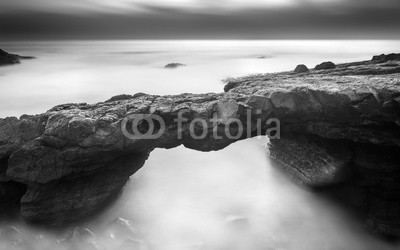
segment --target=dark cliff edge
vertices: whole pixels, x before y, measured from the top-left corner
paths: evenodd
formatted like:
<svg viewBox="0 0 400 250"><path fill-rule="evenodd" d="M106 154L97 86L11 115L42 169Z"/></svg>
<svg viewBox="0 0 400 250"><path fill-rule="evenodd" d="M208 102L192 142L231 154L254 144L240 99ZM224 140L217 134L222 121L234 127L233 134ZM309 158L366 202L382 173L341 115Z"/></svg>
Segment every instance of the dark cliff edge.
<svg viewBox="0 0 400 250"><path fill-rule="evenodd" d="M120 96L97 104L66 104L57 106L42 114L0 119L0 200L18 205L22 216L26 221L49 226L60 226L86 217L94 213L115 197L131 175L141 167L154 148L170 148L182 145L192 149L204 151L219 150L234 142L257 134L257 124L261 124L261 133L265 134L268 128L267 119L278 118L281 126L281 139L270 139L269 154L291 177L303 185L317 188L349 184L360 191L358 196L354 198L356 205L368 213L367 224L370 229L386 236L400 237L400 59L394 54L377 56L372 61L338 64L333 68L318 70L312 69L303 73L286 72L271 74L263 74L226 80L225 93L187 94L168 96L159 96L143 94ZM158 114L165 122L165 131L157 139L128 139L121 129L122 120L130 114ZM208 125L204 139L195 139L190 134L190 122L198 118L204 119ZM225 134L227 126L232 135L238 134L239 126L228 126L230 117L243 121L245 133L234 139ZM180 129L183 137L179 138L177 124L174 120L182 110L187 110L182 116L187 120ZM216 127L212 118L216 113L219 119ZM196 126L191 127L201 135L201 129ZM215 138L215 130L222 138Z"/></svg>
<svg viewBox="0 0 400 250"><path fill-rule="evenodd" d="M37 57L29 56L21 56L16 54L12 54L0 49L0 66L16 64L20 64L20 60L30 59L34 59Z"/></svg>

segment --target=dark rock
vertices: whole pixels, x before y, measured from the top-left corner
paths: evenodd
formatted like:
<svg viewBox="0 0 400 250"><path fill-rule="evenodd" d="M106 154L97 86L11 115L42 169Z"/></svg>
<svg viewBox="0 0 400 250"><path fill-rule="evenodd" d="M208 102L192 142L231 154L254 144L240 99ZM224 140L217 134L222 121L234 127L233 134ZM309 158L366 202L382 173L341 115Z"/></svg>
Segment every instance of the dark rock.
<svg viewBox="0 0 400 250"><path fill-rule="evenodd" d="M114 96L104 102L109 102L118 101L127 100L147 95L144 93L140 92L138 93L137 93L133 95L123 94Z"/></svg>
<svg viewBox="0 0 400 250"><path fill-rule="evenodd" d="M169 69L174 69L179 67L186 66L185 64L179 63L170 63L166 65L165 64L164 68Z"/></svg>
<svg viewBox="0 0 400 250"><path fill-rule="evenodd" d="M105 208L110 204L114 202L131 175L137 171L144 163L147 158L147 154L143 153L118 158L101 169L103 170L92 173L89 168L87 173L79 175L73 174L65 177L62 181L46 183L42 185L34 184L29 185L26 193L21 200L21 214L24 219L32 223L53 226L65 225L72 222L85 218Z"/></svg>
<svg viewBox="0 0 400 250"><path fill-rule="evenodd" d="M238 86L240 86L241 83L239 82L227 82L227 83L224 87L224 92L227 92L232 89Z"/></svg>
<svg viewBox="0 0 400 250"><path fill-rule="evenodd" d="M306 65L302 64L298 65L297 65L294 71L294 73L298 74L299 73L305 73L309 72L309 70Z"/></svg>
<svg viewBox="0 0 400 250"><path fill-rule="evenodd" d="M350 165L352 158L352 152L350 146L342 142L323 139L319 137L293 136L286 135L284 138L276 139L270 141L269 146L270 156L287 172L298 182L309 187L316 187L332 185L347 181L352 177L352 169Z"/></svg>
<svg viewBox="0 0 400 250"><path fill-rule="evenodd" d="M389 61L399 61L400 59L400 53L396 54L394 53L392 53L387 55L383 54L375 56L374 55L371 61L374 62L376 62L381 63Z"/></svg>
<svg viewBox="0 0 400 250"><path fill-rule="evenodd" d="M322 70L333 69L337 66L334 63L329 61L330 62L324 62L315 66L315 70Z"/></svg>
<svg viewBox="0 0 400 250"><path fill-rule="evenodd" d="M35 57L29 56L22 56L14 54L11 54L4 51L0 49L0 66L5 65L17 64L20 63L20 59L35 59Z"/></svg>
<svg viewBox="0 0 400 250"><path fill-rule="evenodd" d="M3 65L15 64L20 63L20 57L18 55L10 54L0 49L0 66Z"/></svg>

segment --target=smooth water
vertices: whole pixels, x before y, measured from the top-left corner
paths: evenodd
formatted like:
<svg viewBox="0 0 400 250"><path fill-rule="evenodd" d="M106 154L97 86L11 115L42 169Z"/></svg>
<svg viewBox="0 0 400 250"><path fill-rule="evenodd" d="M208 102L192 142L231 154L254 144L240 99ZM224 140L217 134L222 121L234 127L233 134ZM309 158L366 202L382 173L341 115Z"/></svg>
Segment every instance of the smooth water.
<svg viewBox="0 0 400 250"><path fill-rule="evenodd" d="M0 226L0 249L112 249L169 250L203 249L212 250L247 250L290 249L296 250L347 249L357 250L398 249L399 245L390 245L374 237L364 229L363 223L337 204L322 196L300 188L295 185L267 159L266 138L253 138L233 144L221 151L204 153L180 147L168 150L160 149L153 151L145 166L132 177L116 204L96 218L78 225L82 228L75 233L49 231L26 225L19 221L4 223ZM0 67L0 116L40 113L57 104L71 102L99 102L117 94L143 92L151 94L176 94L184 92L222 92L223 84L219 81L225 77L293 69L298 64L303 63L310 67L323 61L344 62L369 59L375 54L394 52L400 47L400 41L77 41L73 42L32 42L2 43L0 48L14 53L37 56L36 60L23 61L21 65ZM173 70L163 69L164 65L172 62L181 62L189 66ZM87 227L94 235L82 229ZM125 220L113 221L119 217Z"/></svg>

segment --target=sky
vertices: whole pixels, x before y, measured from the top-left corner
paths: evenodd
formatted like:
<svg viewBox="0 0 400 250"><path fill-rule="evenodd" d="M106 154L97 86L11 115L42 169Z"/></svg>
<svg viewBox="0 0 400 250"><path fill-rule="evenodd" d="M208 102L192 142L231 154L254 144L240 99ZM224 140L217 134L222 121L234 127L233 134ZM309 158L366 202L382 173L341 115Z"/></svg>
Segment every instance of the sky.
<svg viewBox="0 0 400 250"><path fill-rule="evenodd" d="M17 38L34 39L187 39L306 39L310 38L317 39L345 38L350 39L377 39L400 38L400 0L0 0L0 39L4 40Z"/></svg>

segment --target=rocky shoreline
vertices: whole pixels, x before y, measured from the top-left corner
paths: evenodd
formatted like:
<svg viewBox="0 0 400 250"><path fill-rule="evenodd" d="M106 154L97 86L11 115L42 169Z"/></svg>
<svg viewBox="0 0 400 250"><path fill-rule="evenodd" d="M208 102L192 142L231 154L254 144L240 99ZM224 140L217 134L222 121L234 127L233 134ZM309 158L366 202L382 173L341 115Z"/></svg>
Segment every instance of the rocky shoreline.
<svg viewBox="0 0 400 250"><path fill-rule="evenodd" d="M15 54L8 53L0 49L0 66L16 64L20 64L20 60L29 59L35 59L35 57L29 56L22 56Z"/></svg>
<svg viewBox="0 0 400 250"><path fill-rule="evenodd" d="M355 204L368 213L367 224L370 229L384 236L400 237L400 172L398 168L400 157L400 54L378 55L369 61L322 66L310 70L303 66L294 72L256 75L226 80L225 93L185 94L170 96L159 96L143 94L133 95L122 95L104 102L93 104L66 104L57 106L42 114L0 119L0 199L7 209L13 203L26 221L47 226L60 226L79 220L95 213L114 198L116 193L120 192L130 176L141 167L154 148L171 148L180 145L197 150L206 151L219 150L234 142L257 134L256 123L260 120L262 125L261 132L265 134L269 127L265 121L270 118L279 118L281 129L281 139L270 139L269 155L295 179L308 187L326 187L349 184L362 191L354 200L363 200ZM129 114L157 114L165 121L165 131L159 138L152 140L133 140L126 137L121 129L121 123ZM177 125L174 121L181 110L187 110L184 116L189 122L200 117L210 124L215 113L221 120L216 127L210 126L204 139L195 139L190 136L188 123L183 124L181 140L177 135ZM225 135L226 121L230 118L240 119L250 133L234 139ZM215 128L223 138L217 140L212 136ZM239 127L230 126L233 135ZM249 113L253 115L249 123L247 119Z"/></svg>

